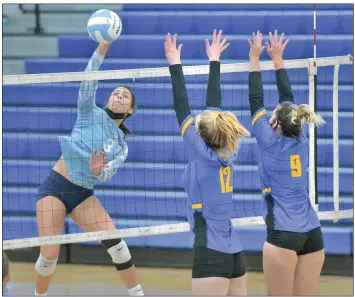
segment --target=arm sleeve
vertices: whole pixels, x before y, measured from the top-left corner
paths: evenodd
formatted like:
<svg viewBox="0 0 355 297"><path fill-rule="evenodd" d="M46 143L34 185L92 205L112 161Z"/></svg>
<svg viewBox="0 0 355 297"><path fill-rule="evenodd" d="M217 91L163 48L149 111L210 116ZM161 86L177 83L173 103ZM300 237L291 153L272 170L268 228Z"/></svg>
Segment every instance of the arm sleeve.
<svg viewBox="0 0 355 297"><path fill-rule="evenodd" d="M286 69L283 68L276 71L276 75L277 85L279 96L279 102L280 104L286 101L294 103L294 100L292 91Z"/></svg>
<svg viewBox="0 0 355 297"><path fill-rule="evenodd" d="M209 74L207 92L206 101L206 105L208 109L220 109L221 107L221 102L222 98L221 94L220 77L220 62L218 61L211 61L210 63L210 67Z"/></svg>
<svg viewBox="0 0 355 297"><path fill-rule="evenodd" d="M252 131L256 138L258 145L261 150L275 142L279 138L278 134L274 131L269 123L269 121L266 110L264 106L263 99L263 90L261 76L261 72L249 72L249 99L250 107L252 118Z"/></svg>
<svg viewBox="0 0 355 297"><path fill-rule="evenodd" d="M261 77L261 72L250 72L249 75L249 99L251 114L253 117L256 112L257 111L263 108L264 108L263 95L263 89Z"/></svg>
<svg viewBox="0 0 355 297"><path fill-rule="evenodd" d="M96 105L95 101L96 93L98 85L97 79L92 81L83 81L80 86L78 98L78 112L81 117L87 115L91 116L93 109ZM98 71L104 59L104 55L98 55L95 50L84 72Z"/></svg>
<svg viewBox="0 0 355 297"><path fill-rule="evenodd" d="M111 179L116 173L119 167L123 164L126 159L128 151L128 150L123 149L122 153L117 154L113 160L107 163L107 165L110 167L106 168L102 168L100 175L96 176L95 177L100 180L100 181L105 182Z"/></svg>
<svg viewBox="0 0 355 297"><path fill-rule="evenodd" d="M169 69L171 76L173 92L174 107L180 127L183 122L191 113L188 102L188 97L183 72L181 64L176 64L178 65L173 65L169 67Z"/></svg>

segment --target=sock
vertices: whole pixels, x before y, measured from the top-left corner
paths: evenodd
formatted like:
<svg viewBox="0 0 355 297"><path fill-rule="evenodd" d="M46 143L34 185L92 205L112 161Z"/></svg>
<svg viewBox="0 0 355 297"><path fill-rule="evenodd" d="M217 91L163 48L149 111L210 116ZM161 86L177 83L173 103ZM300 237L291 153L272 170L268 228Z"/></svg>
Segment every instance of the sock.
<svg viewBox="0 0 355 297"><path fill-rule="evenodd" d="M47 296L47 292L42 294L37 293L36 289L34 295L35 296Z"/></svg>
<svg viewBox="0 0 355 297"><path fill-rule="evenodd" d="M138 285L137 286L130 289L128 289L128 292L130 296L144 296L144 294L140 284Z"/></svg>

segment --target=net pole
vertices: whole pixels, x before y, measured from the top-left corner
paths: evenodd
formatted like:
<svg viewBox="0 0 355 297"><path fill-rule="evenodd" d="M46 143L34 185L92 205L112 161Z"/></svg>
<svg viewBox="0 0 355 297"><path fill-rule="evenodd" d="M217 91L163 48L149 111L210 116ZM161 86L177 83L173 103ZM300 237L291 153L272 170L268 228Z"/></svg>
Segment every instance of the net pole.
<svg viewBox="0 0 355 297"><path fill-rule="evenodd" d="M315 149L314 151L315 145L314 146L315 140L315 131L311 124L310 126L309 124L309 172L308 170L309 178L309 198L314 209L317 211L317 208L315 202L315 175L316 171L315 166ZM313 73L315 69L314 66L313 59L309 59L308 77L309 83L309 102L310 110L314 110L314 75Z"/></svg>
<svg viewBox="0 0 355 297"><path fill-rule="evenodd" d="M313 111L316 112L317 108L317 70L316 49L316 4L314 4L313 7L313 23L314 27L313 34L314 45L313 70L313 98L314 96L313 105ZM314 138L313 147L314 153L313 158L314 182L314 187L313 192L314 202L313 200L315 210L318 211L319 207L318 202L318 184L317 163L317 129L315 125L312 129L314 130L313 137Z"/></svg>
<svg viewBox="0 0 355 297"><path fill-rule="evenodd" d="M336 64L334 68L333 87L333 185L334 205L334 209L336 217L335 216L334 222L337 222L338 220L337 214L339 210L339 143L338 124L339 126L338 119L339 119L338 112L338 90L339 70L340 66Z"/></svg>

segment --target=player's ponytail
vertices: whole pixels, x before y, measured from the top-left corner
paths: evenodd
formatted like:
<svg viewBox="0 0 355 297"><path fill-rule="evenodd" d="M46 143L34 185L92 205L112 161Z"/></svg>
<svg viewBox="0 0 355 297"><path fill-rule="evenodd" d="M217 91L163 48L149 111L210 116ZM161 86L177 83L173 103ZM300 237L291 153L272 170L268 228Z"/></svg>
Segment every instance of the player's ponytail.
<svg viewBox="0 0 355 297"><path fill-rule="evenodd" d="M201 136L212 148L218 149L227 148L230 153L234 152L237 147L237 142L240 137L245 136L250 136L249 131L242 126L234 114L230 112L226 112L212 111L208 110L203 112L200 116L199 120L198 129Z"/></svg>
<svg viewBox="0 0 355 297"><path fill-rule="evenodd" d="M282 133L284 136L291 137L297 139L300 137L303 127L305 122L318 126L325 123L322 117L311 111L308 105L302 104L298 106L294 104L285 104L285 103L278 106L276 110L277 120L280 125L282 129Z"/></svg>
<svg viewBox="0 0 355 297"><path fill-rule="evenodd" d="M242 126L239 122L237 118L233 113L229 112L221 112L216 118L216 140L219 148L227 147L230 152L233 152L236 148L236 144L239 138L243 136L250 136L249 131Z"/></svg>
<svg viewBox="0 0 355 297"><path fill-rule="evenodd" d="M310 110L309 106L306 104L302 104L297 107L293 121L302 123L306 122L317 125L318 126L325 123L325 122L322 117L318 115L314 112Z"/></svg>

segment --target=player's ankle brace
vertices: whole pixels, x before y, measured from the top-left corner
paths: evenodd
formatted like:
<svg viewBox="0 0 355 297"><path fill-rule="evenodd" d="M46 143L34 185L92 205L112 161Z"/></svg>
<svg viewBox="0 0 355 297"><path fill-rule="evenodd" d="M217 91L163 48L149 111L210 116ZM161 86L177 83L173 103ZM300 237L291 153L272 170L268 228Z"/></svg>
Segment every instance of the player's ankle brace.
<svg viewBox="0 0 355 297"><path fill-rule="evenodd" d="M120 239L113 239L111 240L104 240L103 239L102 244L110 255L114 264L115 264L116 268L116 270L121 271L129 268L133 266L133 262L132 261L130 252L124 240Z"/></svg>

